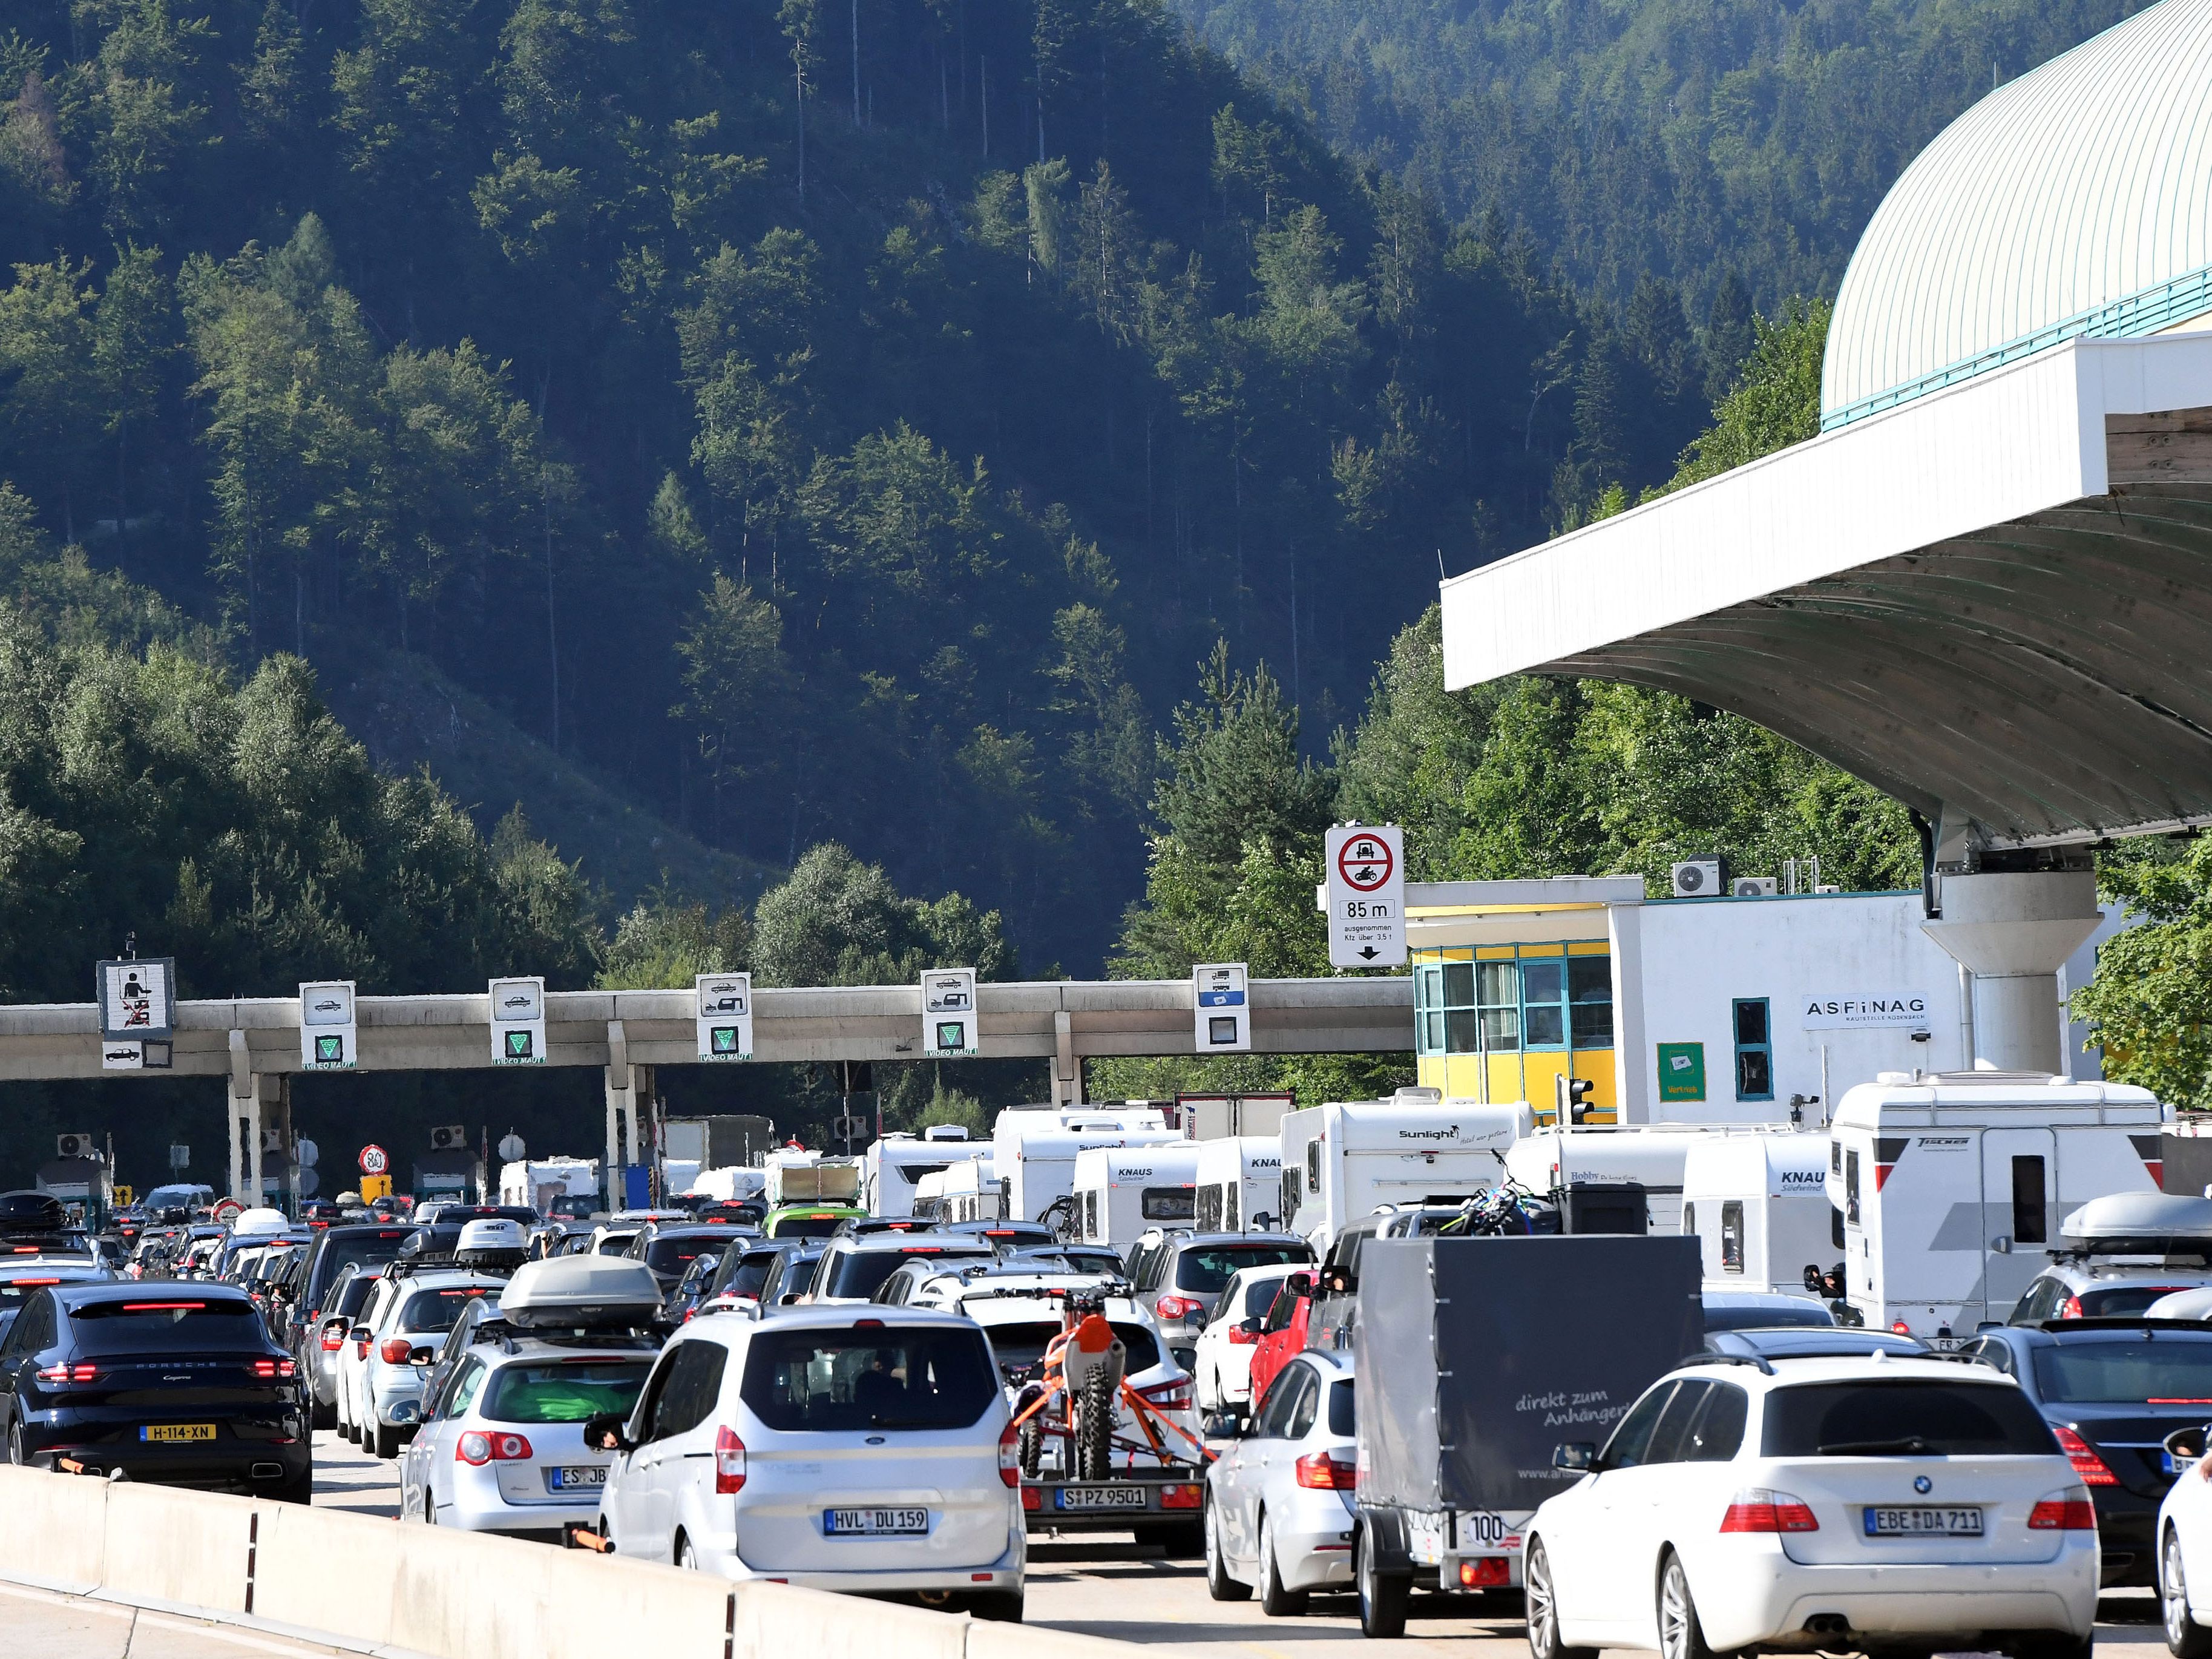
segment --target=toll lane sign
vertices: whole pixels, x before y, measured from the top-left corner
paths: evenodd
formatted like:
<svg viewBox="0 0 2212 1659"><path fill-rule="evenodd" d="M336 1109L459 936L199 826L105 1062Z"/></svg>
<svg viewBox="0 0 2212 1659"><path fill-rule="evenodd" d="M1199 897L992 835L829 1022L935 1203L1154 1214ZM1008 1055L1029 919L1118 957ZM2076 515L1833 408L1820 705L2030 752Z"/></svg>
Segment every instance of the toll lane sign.
<svg viewBox="0 0 2212 1659"><path fill-rule="evenodd" d="M1325 866L1330 962L1335 967L1402 967L1407 960L1402 830L1395 826L1337 826L1326 831Z"/></svg>

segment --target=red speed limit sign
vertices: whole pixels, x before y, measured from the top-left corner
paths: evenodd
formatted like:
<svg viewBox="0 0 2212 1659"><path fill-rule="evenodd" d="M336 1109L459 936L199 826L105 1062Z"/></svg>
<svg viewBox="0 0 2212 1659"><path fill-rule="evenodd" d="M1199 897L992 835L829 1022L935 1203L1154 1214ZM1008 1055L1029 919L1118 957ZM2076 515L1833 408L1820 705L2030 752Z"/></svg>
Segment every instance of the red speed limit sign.
<svg viewBox="0 0 2212 1659"><path fill-rule="evenodd" d="M384 1148L372 1144L363 1148L360 1153L358 1162L362 1173L370 1176L380 1176L386 1173L389 1166L389 1156Z"/></svg>
<svg viewBox="0 0 2212 1659"><path fill-rule="evenodd" d="M1400 967L1407 962L1402 832L1398 827L1346 825L1329 829L1324 846L1330 962L1336 967Z"/></svg>

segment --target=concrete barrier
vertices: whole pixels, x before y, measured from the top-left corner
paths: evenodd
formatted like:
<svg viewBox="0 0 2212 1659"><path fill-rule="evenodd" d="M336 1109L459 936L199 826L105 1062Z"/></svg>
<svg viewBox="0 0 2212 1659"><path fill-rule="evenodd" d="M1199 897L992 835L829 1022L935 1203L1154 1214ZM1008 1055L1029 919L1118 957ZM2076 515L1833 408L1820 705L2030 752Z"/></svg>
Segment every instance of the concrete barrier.
<svg viewBox="0 0 2212 1659"><path fill-rule="evenodd" d="M642 1638L653 1659L1127 1659L1117 1644L760 1582L737 1584L668 1566L302 1506L0 1466L0 1579L270 1631L385 1659L636 1659Z"/></svg>

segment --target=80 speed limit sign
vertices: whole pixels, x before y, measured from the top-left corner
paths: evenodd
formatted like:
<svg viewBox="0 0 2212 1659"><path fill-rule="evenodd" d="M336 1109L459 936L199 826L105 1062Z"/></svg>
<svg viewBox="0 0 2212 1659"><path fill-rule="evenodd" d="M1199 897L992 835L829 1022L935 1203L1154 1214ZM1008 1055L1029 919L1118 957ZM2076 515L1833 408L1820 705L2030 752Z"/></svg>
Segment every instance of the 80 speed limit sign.
<svg viewBox="0 0 2212 1659"><path fill-rule="evenodd" d="M1339 826L1328 830L1325 846L1326 893L1330 960L1337 967L1399 967L1407 962L1402 830L1395 826L1367 827Z"/></svg>

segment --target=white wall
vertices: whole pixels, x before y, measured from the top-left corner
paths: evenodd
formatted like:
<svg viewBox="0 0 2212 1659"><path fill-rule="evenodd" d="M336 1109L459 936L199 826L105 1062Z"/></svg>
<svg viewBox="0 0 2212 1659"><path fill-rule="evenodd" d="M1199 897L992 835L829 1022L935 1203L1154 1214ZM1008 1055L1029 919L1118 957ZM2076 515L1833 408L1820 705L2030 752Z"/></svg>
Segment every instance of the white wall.
<svg viewBox="0 0 2212 1659"><path fill-rule="evenodd" d="M1636 1066L1651 1121L1786 1121L1791 1094L1820 1095L1822 1047L1827 1049L1829 1103L1883 1070L1949 1070L1966 1067L1958 967L1921 929L1922 900L1915 893L1815 895L1759 899L1674 899L1647 902L1639 908L1642 1043L1621 1062ZM1814 997L1834 1000L1918 995L1925 1000L1929 1042L1914 1042L1909 1029L1806 1028L1805 1004ZM1767 998L1773 1051L1773 1101L1738 1103L1735 1095L1733 1001L1741 998ZM1675 1042L1703 1043L1707 1098L1701 1103L1666 1101L1657 1087L1657 1047ZM1808 1107L1807 1121L1820 1122L1823 1109Z"/></svg>

